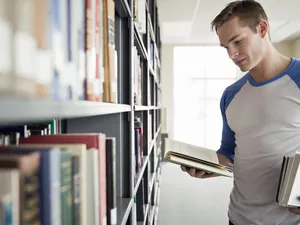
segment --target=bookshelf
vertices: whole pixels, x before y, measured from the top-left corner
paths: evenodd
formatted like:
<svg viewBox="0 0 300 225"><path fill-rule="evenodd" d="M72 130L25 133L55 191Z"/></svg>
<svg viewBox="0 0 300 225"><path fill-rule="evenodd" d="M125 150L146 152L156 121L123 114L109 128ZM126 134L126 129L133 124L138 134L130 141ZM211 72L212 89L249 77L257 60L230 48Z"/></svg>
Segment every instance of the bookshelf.
<svg viewBox="0 0 300 225"><path fill-rule="evenodd" d="M41 121L52 120L57 121L57 134L79 134L102 133L109 137L115 137L116 155L116 201L117 225L148 225L157 224L159 200L160 165L161 155L161 140L160 69L161 65L160 56L160 28L158 20L156 0L110 0L114 6L114 25L108 24L109 32L113 32L115 54L114 59L115 65L114 69L116 77L112 78L112 74L106 76L107 70L104 60L111 57L105 53L105 47L99 51L100 59L103 52L103 64L99 62L101 82L95 78L94 84L104 84L102 88L97 87L93 97L87 97L91 94L77 94L87 92L87 88L82 81L87 82L88 78L81 78L78 70L72 79L70 72L75 70L64 70L64 75L69 77L61 83L69 88L61 87L57 89L69 93L66 89L71 90L72 94L57 94L50 93L39 96L29 93L24 90L19 91L14 85L14 91L0 87L0 128L8 126L21 126L29 124L37 124ZM105 100L107 77L115 81L115 86L109 88L109 96L113 90L117 98ZM41 0L43 2L53 1L57 4L66 4L64 8L68 14L69 1ZM85 11L78 6L84 6L84 0L76 0L76 10L81 10L81 15L85 16ZM104 10L109 0L85 0L88 2L101 4ZM43 85L51 87L54 76L43 82ZM65 36L69 36L68 30L61 33L65 44L68 42ZM88 58L85 48L84 52L87 62L94 58ZM63 29L69 26L66 22L62 22ZM53 51L57 50L47 46L48 50ZM65 50L65 55L72 54ZM0 75L0 81L5 78ZM45 16L44 20L51 20ZM86 19L82 20L85 25ZM76 46L81 51L80 46Z"/></svg>

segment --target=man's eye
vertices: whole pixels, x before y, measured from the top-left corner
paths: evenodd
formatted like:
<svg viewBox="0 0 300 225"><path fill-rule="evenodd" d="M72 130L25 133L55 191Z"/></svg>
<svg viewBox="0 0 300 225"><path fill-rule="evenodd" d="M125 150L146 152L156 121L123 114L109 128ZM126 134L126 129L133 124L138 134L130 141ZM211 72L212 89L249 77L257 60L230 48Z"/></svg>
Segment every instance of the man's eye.
<svg viewBox="0 0 300 225"><path fill-rule="evenodd" d="M237 40L236 42L235 40L235 44L240 44L241 42L241 40Z"/></svg>

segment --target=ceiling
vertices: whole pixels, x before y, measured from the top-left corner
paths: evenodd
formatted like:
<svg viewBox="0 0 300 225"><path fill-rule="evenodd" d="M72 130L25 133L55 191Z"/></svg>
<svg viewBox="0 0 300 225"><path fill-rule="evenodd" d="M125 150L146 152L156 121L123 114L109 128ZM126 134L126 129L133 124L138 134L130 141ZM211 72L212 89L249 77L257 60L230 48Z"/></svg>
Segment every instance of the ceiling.
<svg viewBox="0 0 300 225"><path fill-rule="evenodd" d="M161 39L163 43L184 44L184 43L199 44L219 44L218 39L215 33L210 30L210 23L215 17L225 6L231 0L157 0L159 18L161 30ZM285 40L291 40L300 36L300 15L299 11L300 5L300 0L257 0L264 8L269 18L271 38L273 42L279 42Z"/></svg>

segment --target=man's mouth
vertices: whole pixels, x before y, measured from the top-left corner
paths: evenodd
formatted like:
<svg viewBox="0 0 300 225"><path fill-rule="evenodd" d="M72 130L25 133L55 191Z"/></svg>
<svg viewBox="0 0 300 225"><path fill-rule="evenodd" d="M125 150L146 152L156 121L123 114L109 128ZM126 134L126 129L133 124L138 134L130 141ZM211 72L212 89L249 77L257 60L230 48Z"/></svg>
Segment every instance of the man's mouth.
<svg viewBox="0 0 300 225"><path fill-rule="evenodd" d="M238 65L239 65L243 63L245 59L246 58L242 59L238 61L234 62Z"/></svg>

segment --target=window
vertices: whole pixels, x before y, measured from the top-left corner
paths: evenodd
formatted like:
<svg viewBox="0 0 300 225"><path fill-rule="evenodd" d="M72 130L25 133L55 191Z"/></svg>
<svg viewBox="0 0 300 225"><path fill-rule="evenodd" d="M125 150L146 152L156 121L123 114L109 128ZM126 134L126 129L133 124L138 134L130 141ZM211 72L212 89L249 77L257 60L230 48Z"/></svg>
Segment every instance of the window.
<svg viewBox="0 0 300 225"><path fill-rule="evenodd" d="M220 99L225 88L236 81L238 78L238 69L229 58L225 49L218 46L201 47L175 47L174 50L174 139L216 150L220 147L222 127L222 119L220 109Z"/></svg>

